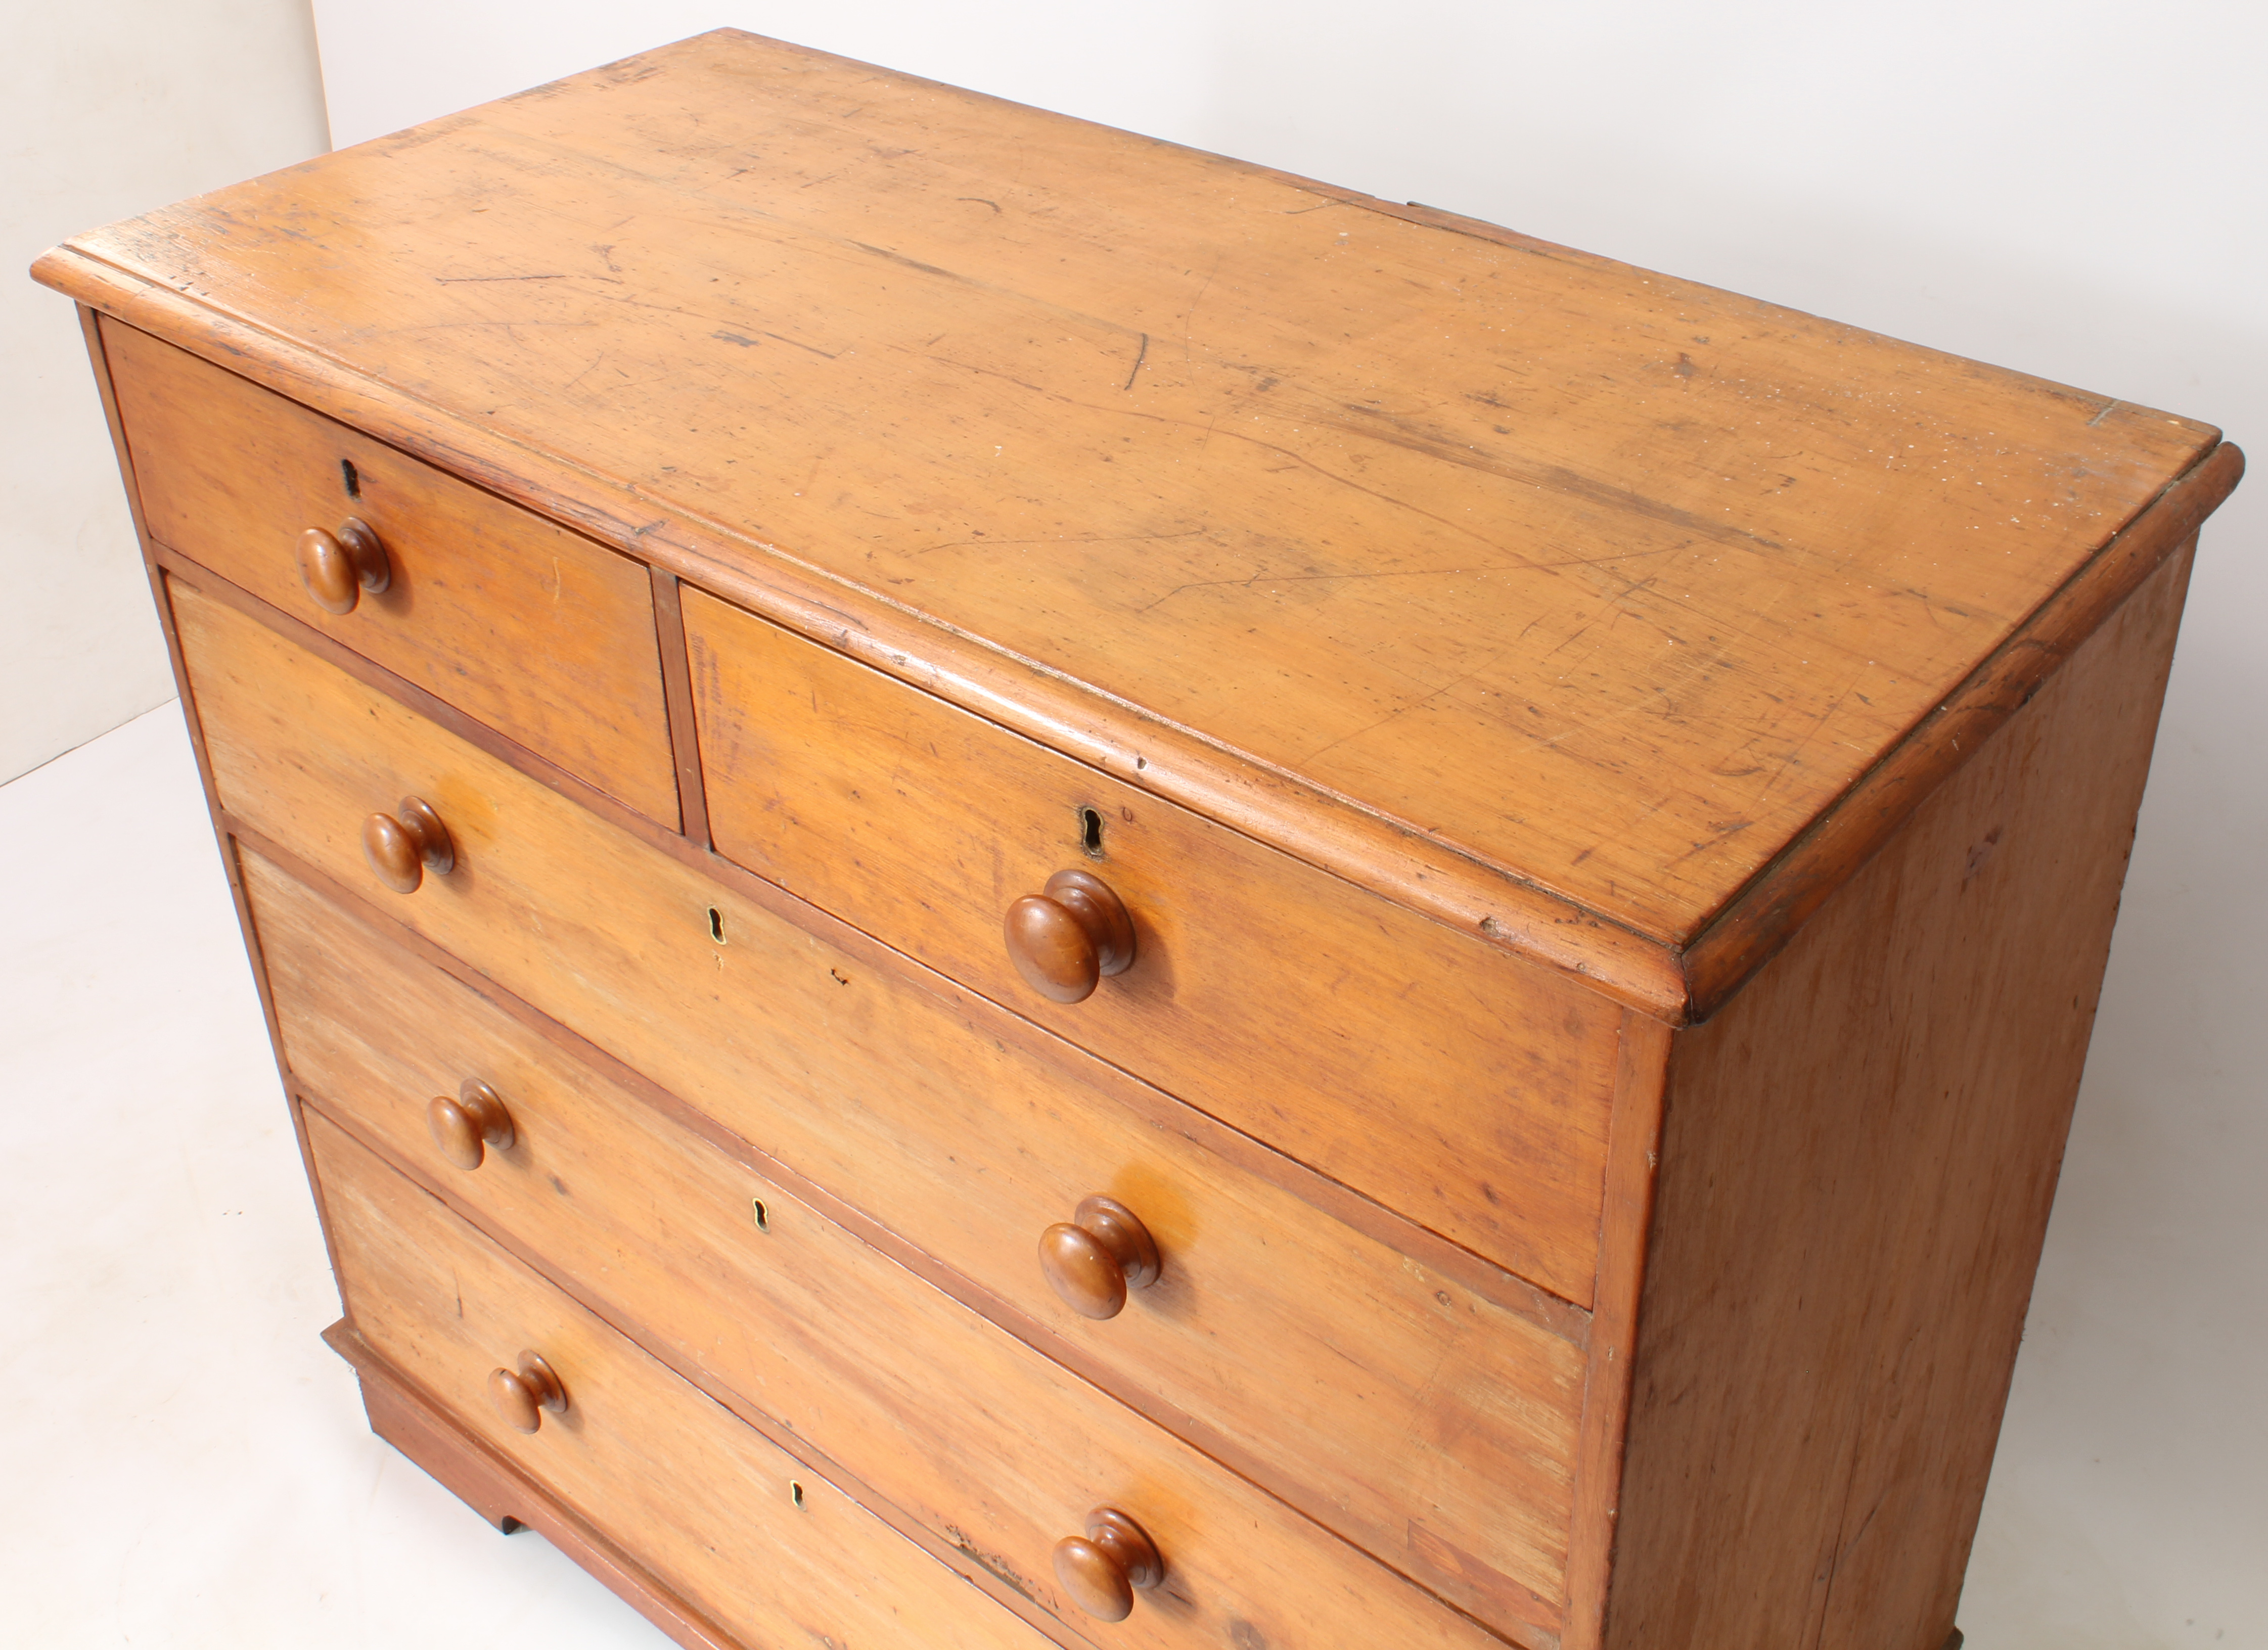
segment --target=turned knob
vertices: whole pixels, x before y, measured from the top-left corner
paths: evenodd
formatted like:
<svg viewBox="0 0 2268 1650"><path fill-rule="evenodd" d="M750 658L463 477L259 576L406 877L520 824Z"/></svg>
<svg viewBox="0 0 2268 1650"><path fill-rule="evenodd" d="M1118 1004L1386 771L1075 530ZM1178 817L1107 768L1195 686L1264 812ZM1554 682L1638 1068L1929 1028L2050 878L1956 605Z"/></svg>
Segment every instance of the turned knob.
<svg viewBox="0 0 2268 1650"><path fill-rule="evenodd" d="M454 867L453 848L447 829L431 806L415 796L403 799L394 814L373 814L364 822L362 835L365 857L378 878L390 888L403 895L417 891L426 868L437 874L448 874Z"/></svg>
<svg viewBox="0 0 2268 1650"><path fill-rule="evenodd" d="M325 611L341 616L355 609L361 592L382 593L391 586L391 567L376 534L361 519L349 517L335 533L311 527L301 534L298 545L298 562L302 580L313 601Z"/></svg>
<svg viewBox="0 0 2268 1650"><path fill-rule="evenodd" d="M1124 971L1134 960L1134 931L1124 905L1107 885L1087 872L1066 869L1049 877L1041 895L1022 896L1010 905L1004 922L1007 952L1026 982L1045 997L1061 1003L1080 1002L1094 991L1100 978Z"/></svg>
<svg viewBox="0 0 2268 1650"><path fill-rule="evenodd" d="M1107 1622L1123 1621L1131 1611L1134 1589L1154 1587L1163 1578L1165 1566L1155 1545L1132 1518L1113 1507L1101 1507L1089 1514L1085 1538L1072 1536L1057 1543L1053 1556L1055 1573L1064 1591L1089 1615Z"/></svg>
<svg viewBox="0 0 2268 1650"><path fill-rule="evenodd" d="M1057 1223L1046 1228L1038 1245L1042 1269L1052 1288L1066 1305L1087 1318L1101 1320L1116 1316L1124 1307L1129 1289L1146 1287L1160 1275L1160 1256L1154 1242L1144 1224L1127 1207L1107 1197L1090 1196L1079 1204L1071 1223Z"/></svg>
<svg viewBox="0 0 2268 1650"><path fill-rule="evenodd" d="M445 1157L453 1165L467 1171L480 1168L487 1145L500 1151L510 1149L517 1138L512 1118L501 1098L490 1086L477 1078L466 1079L456 1099L437 1095L428 1103L429 1131Z"/></svg>
<svg viewBox="0 0 2268 1650"><path fill-rule="evenodd" d="M488 1378L490 1397L501 1418L516 1431L532 1434L538 1431L543 1410L563 1414L568 1407L568 1399L557 1375L542 1358L531 1351L520 1353L516 1369L498 1367Z"/></svg>

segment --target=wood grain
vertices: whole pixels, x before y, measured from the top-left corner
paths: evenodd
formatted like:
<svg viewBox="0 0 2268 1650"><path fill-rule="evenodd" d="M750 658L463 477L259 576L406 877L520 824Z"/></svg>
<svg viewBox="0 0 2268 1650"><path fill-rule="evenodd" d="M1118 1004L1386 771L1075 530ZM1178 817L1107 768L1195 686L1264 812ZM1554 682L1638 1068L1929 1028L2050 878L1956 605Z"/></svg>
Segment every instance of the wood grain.
<svg viewBox="0 0 2268 1650"><path fill-rule="evenodd" d="M1138 1642L1484 1644L1484 1623L1536 1649L1922 1650L1945 1644L2041 1239L2195 535L2243 468L2213 430L1522 238L724 31L88 236L40 261L81 311L279 1042L342 1276L455 1270L455 1243L564 1316L566 1410L542 1408L553 1344L461 1344L472 1425L518 1426L561 1538L687 1643L722 1643L703 1567L727 1564L666 1482L683 1456L721 1507L747 1437L886 1515L863 1530L1003 1642L1027 1642L1049 1568ZM358 1346L373 1409L490 1501L513 1473L429 1403L410 1365L470 1332L427 1277L386 1354ZM587 1522L555 1477L615 1375L663 1458ZM588 1307L660 1354L579 1365L572 1320ZM881 1590L854 1602L862 1643L938 1630ZM1119 1515L1160 1537L1167 1585L1112 1554Z"/></svg>
<svg viewBox="0 0 2268 1650"><path fill-rule="evenodd" d="M342 1320L325 1331L323 1339L355 1368L372 1430L507 1536L529 1528L540 1533L687 1650L742 1650L731 1635L569 1506L465 1429Z"/></svg>
<svg viewBox="0 0 2268 1650"><path fill-rule="evenodd" d="M724 32L97 233L42 262L42 277L896 674L1432 913L1596 979L1652 1013L1687 1012L1676 953L1902 740L2066 581L2215 445L2210 429L1529 240ZM594 418L609 431L602 455L574 438Z"/></svg>
<svg viewBox="0 0 2268 1650"><path fill-rule="evenodd" d="M1669 1028L1643 1015L1626 1012L1623 1025L1605 1204L1602 1211L1599 1285L1585 1374L1574 1503L1571 1521L1567 1611L1562 1650L1595 1650L1600 1646L1619 1516L1638 1313L1660 1149L1664 1084L1671 1042Z"/></svg>
<svg viewBox="0 0 2268 1650"><path fill-rule="evenodd" d="M719 851L1110 1060L1580 1305L1591 1302L1619 1013L1594 994L1434 924L693 590L683 598L713 829ZM1020 977L1001 937L1002 913L1069 867L1100 874L1135 917L1135 963L1080 1002L1051 1003Z"/></svg>
<svg viewBox="0 0 2268 1650"><path fill-rule="evenodd" d="M905 1541L803 1463L784 1454L483 1241L319 1115L309 1117L308 1131L336 1233L341 1285L355 1329L387 1360L437 1398L454 1421L600 1528L637 1528L643 1563L748 1643L942 1642L1040 1650L1047 1639ZM532 1435L515 1433L490 1411L484 1389L490 1369L527 1347L559 1370L571 1404Z"/></svg>
<svg viewBox="0 0 2268 1650"><path fill-rule="evenodd" d="M1767 1644L1804 1650L1933 1650L1947 1640L1981 1502L2088 1042L2191 562L2186 550L2170 560L1910 821L1749 988L1707 1026L1678 1033L1669 1063L1660 1169L1637 1332L1637 1365L1605 1644L1620 1650L1676 1644Z"/></svg>
<svg viewBox="0 0 2268 1650"><path fill-rule="evenodd" d="M225 799L330 878L376 889L338 810L362 788L416 770L459 840L459 870L383 908L825 1187L868 1211L1197 1425L1176 1429L1233 1444L1241 1468L1435 1590L1492 1613L1557 1607L1581 1355L1565 1338L1199 1148L1163 1103L1145 1117L1116 1098L1134 1086L1075 1053L1045 1063L918 992L630 840L233 613L176 584L174 596ZM1108 1323L1086 1321L1055 1298L1036 1262L1039 1234L1097 1191L1138 1211L1164 1252L1167 1271ZM424 1101L468 1074L426 1069L402 1093L406 1127L423 1138ZM394 1019L421 1024L438 1011L403 1005ZM338 988L311 997L336 1020ZM522 1123L526 1107L492 1077Z"/></svg>
<svg viewBox="0 0 2268 1650"><path fill-rule="evenodd" d="M1719 915L1683 955L1691 1019L1712 1015L1786 942L1844 881L1886 843L1915 809L1966 762L2170 556L2193 552L2200 524L2235 485L2245 467L2242 452L2225 443L2174 483L2139 519L2044 600L2025 627L1990 656L1904 741L1855 782L1844 797Z"/></svg>
<svg viewBox="0 0 2268 1650"><path fill-rule="evenodd" d="M284 1059L282 1039L233 843L229 839L203 733L188 683L188 671L156 541L151 536L144 513L140 487L122 424L99 315L80 306L77 317L122 480L157 618L160 625L210 821L217 836L230 899L252 964L251 971L276 1066L279 1089L288 1094L291 1078ZM299 1106L291 1103L289 1111L303 1169L307 1173L324 1234L327 1257L336 1269L320 1186L313 1183L313 1168Z"/></svg>
<svg viewBox="0 0 2268 1650"><path fill-rule="evenodd" d="M674 826L680 819L649 576L638 564L488 495L127 326L103 324L151 536L448 701L654 819ZM345 615L322 611L301 586L293 546L306 527L335 528L347 515L367 521L381 540L394 577L384 594L367 594ZM347 494L341 464L352 464L357 492Z"/></svg>
<svg viewBox="0 0 2268 1650"><path fill-rule="evenodd" d="M680 586L676 578L660 568L650 569L658 645L680 807L679 824L685 837L703 849L711 845L683 630Z"/></svg>
<svg viewBox="0 0 2268 1650"><path fill-rule="evenodd" d="M690 871L709 885L742 899L770 917L821 939L855 968L875 968L947 1004L981 1040L1015 1046L1047 1063L1057 1061L1069 1045L1035 1024L907 957L834 916L635 812L560 768L306 625L158 545L154 566L209 600L226 606L369 688ZM1110 1066L1073 1056L1073 1065L1151 1128L1187 1138L1219 1160L1271 1183L1419 1264L1580 1345L1587 1337L1589 1314L1334 1180L1329 1180ZM328 891L441 970L468 978L467 965L369 906L361 894L333 882ZM551 1035L567 1039L582 1059L621 1064L551 1018L527 1010ZM271 840L264 849L313 882L328 880ZM625 1066L616 1075L634 1086L651 1082ZM368 896L392 902L373 880ZM1013 1311L995 1297L987 1312Z"/></svg>
<svg viewBox="0 0 2268 1650"><path fill-rule="evenodd" d="M1057 1539L1078 1533L1093 1506L1115 1505L1136 1517L1167 1556L1168 1575L1113 1639L1149 1647L1234 1641L1238 1631L1271 1644L1487 1646L1498 1641L1380 1566L1213 1466L783 1197L767 1234L747 1223L744 1179L709 1206L736 1219L742 1260L681 1315L652 1302L666 1342L696 1335L757 1406L1078 1632L1084 1615L1052 1585L1049 1558ZM571 1403L520 1446L530 1453L549 1434L609 1425L585 1354L537 1329L485 1329L470 1300L460 1322L419 1330L420 1315L447 1315L448 1295L427 1279L451 1276L472 1234L453 1238L450 1215L317 1115L310 1129L335 1207L342 1159L350 1161L351 1205L337 1211L347 1293L357 1324L384 1350L410 1340L450 1339L455 1386L424 1376L499 1440L515 1435L487 1406L489 1370L530 1346L557 1369ZM395 1248L433 1252L413 1282L379 1281L387 1317L378 1330L366 1296L357 1293L357 1252ZM673 1422L665 1409L641 1418L625 1390L612 1424L649 1440L666 1479ZM666 1195L705 1202L711 1176L683 1162L667 1167ZM667 1515L649 1503L633 1523L648 1551L666 1552L674 1542ZM644 1163L614 1176L581 1175L569 1200L607 1184L652 1191ZM615 1285L628 1294L658 1283L657 1268L639 1268L618 1237L610 1257L637 1275ZM571 1136L546 1171L563 1175L578 1148ZM589 1253L570 1237L562 1263L572 1267ZM476 1208L491 1182L461 1182Z"/></svg>

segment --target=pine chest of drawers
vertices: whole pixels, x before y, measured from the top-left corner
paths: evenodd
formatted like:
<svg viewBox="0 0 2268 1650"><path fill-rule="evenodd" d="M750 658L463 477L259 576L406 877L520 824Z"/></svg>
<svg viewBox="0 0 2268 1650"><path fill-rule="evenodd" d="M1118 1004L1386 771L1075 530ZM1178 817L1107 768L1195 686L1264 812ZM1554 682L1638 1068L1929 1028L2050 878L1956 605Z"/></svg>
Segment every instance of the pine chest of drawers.
<svg viewBox="0 0 2268 1650"><path fill-rule="evenodd" d="M2213 430L1521 238L726 31L74 239L37 269L81 305L346 1306L330 1339L358 1372L373 1426L494 1521L541 1529L687 1645L1936 1650L1948 1640L2088 1035L2198 528L2242 468Z"/></svg>

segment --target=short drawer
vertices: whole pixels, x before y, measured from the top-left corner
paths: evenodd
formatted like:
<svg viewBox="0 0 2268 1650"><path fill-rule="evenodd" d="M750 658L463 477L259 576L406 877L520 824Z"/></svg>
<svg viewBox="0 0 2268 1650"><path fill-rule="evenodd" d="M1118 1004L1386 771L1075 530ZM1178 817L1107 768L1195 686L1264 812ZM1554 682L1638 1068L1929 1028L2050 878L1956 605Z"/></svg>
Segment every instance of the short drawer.
<svg viewBox="0 0 2268 1650"><path fill-rule="evenodd" d="M648 570L637 564L191 355L107 319L101 329L147 527L156 540L404 678L649 817L674 828L681 821ZM301 579L297 545L309 527L335 533L351 517L376 532L390 577L382 593L358 593L351 611L337 615L318 606Z"/></svg>
<svg viewBox="0 0 2268 1650"><path fill-rule="evenodd" d="M223 802L269 838L884 1224L1183 1414L1250 1450L1260 1480L1398 1569L1491 1621L1551 1617L1563 1593L1583 1359L1579 1313L1528 1313L1440 1276L1294 1195L1303 1173L1254 1174L1197 1144L1174 1103L1058 1042L1046 1057L991 1030L1009 1017L913 984L835 947L600 821L177 580L173 600ZM621 1107L444 976L364 957L374 940L248 855L261 935L293 1066L340 1086L374 1072L408 1155L417 1152L426 1100L482 1074L581 1137L599 1163L630 1150L605 1134ZM1160 1278L1103 1322L1073 1315L1043 1282L1035 1250L1041 1233L1095 1192L1115 1196L1148 1223L1164 1260ZM363 864L357 828L365 809L410 792L426 797L451 825L459 866L404 898L383 891ZM499 1185L529 1184L545 1219L578 1219L581 1202L553 1208L506 1159Z"/></svg>
<svg viewBox="0 0 2268 1650"><path fill-rule="evenodd" d="M694 590L683 602L711 830L725 855L1219 1117L1580 1305L1592 1299L1618 1012L1597 996ZM1049 1000L1017 973L1003 938L1004 914L1064 869L1097 876L1124 902L1136 931L1133 963L1069 1005Z"/></svg>
<svg viewBox="0 0 2268 1650"><path fill-rule="evenodd" d="M569 1122L515 1087L526 1142L447 1186L475 1217L553 1264L608 1320L682 1356L688 1350L733 1390L1078 1632L1098 1627L1057 1585L1051 1552L1101 1507L1115 1508L1138 1522L1167 1558L1167 1580L1110 1633L1114 1640L1160 1647L1250 1642L1289 1646L1485 1647L1492 1641L1456 1614L1101 1394L781 1192L630 1106L618 1128L576 1128L621 1096L586 1085L586 1117ZM364 1094L340 1109L357 1119L391 1096ZM766 1230L751 1219L752 1194L767 1202Z"/></svg>
<svg viewBox="0 0 2268 1650"><path fill-rule="evenodd" d="M1049 1650L1045 1638L485 1241L317 1113L308 1113L307 1131L349 1314L365 1340L459 1419L750 1645L977 1645L1004 1650ZM567 1401L563 1411L540 1411L532 1435L506 1425L488 1393L491 1371L515 1366L522 1352L534 1352L556 1373Z"/></svg>

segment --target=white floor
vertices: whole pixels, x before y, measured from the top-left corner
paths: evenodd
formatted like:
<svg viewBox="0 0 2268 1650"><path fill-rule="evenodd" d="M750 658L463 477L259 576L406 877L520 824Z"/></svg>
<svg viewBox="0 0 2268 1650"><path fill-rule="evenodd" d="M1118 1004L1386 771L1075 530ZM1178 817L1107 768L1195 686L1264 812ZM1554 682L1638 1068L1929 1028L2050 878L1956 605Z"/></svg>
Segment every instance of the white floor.
<svg viewBox="0 0 2268 1650"><path fill-rule="evenodd" d="M0 790L0 1647L34 1650L136 1645L196 1649L334 1646L659 1647L662 1637L534 1535L503 1537L366 1431L351 1374L316 1338L339 1311L177 708L170 703ZM2228 1075L2183 1071L2177 1049L2211 1045L2152 1006L2212 911L2190 912L2180 873L2139 853L2050 1246L1962 1617L1973 1650L2152 1650L2175 1646L2268 1646L2261 1292L2254 1143L2184 1135L2179 1090ZM2245 1016L2244 1005L2205 1000L2191 1014Z"/></svg>
<svg viewBox="0 0 2268 1650"><path fill-rule="evenodd" d="M420 1650L583 1650L666 1644L653 1628L534 1534L504 1537L367 1431L351 1372L316 1337L340 1311L178 709L171 703L0 789L0 860L15 867L0 895L0 1645L16 1650L141 1646L181 1650L419 1646Z"/></svg>

